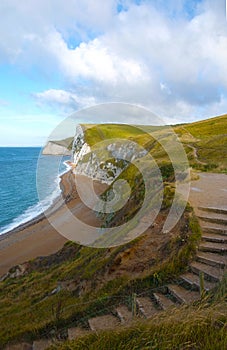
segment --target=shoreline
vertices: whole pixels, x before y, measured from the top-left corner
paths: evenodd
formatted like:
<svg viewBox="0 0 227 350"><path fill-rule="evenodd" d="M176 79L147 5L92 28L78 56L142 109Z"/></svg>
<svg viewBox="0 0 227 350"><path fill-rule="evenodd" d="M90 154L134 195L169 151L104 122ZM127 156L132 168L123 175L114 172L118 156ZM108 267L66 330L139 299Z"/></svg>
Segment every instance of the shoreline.
<svg viewBox="0 0 227 350"><path fill-rule="evenodd" d="M68 185L66 187L66 182L68 183L68 179L72 172L72 169L67 164L67 170L61 174L59 176L58 181L58 185L60 190L60 194L56 197L47 209L41 213L35 216L29 220L23 223L22 223L8 231L1 234L0 235L0 241L9 236L13 234L28 228L33 225L38 223L47 218L47 215L44 214L48 212L48 215L53 214L61 207L56 208L57 203L61 201L63 206L64 202L62 198L66 199L65 198L72 192L72 188L68 189Z"/></svg>
<svg viewBox="0 0 227 350"><path fill-rule="evenodd" d="M72 170L68 163L68 161L65 161L64 164L66 166L66 170L60 174L59 173L58 180L58 185L60 190L60 194L55 198L54 199L48 208L44 211L38 214L35 214L32 218L27 221L18 224L18 225L6 232L0 233L0 241L6 238L12 234L16 233L37 223L46 218L45 212L49 211L49 210L53 209L56 204L63 195L64 198L64 186L62 183L64 183L64 176ZM39 202L35 204L33 205L36 206ZM62 188L61 189L61 184L62 184ZM25 209L28 210L29 208Z"/></svg>
<svg viewBox="0 0 227 350"><path fill-rule="evenodd" d="M40 214L39 214L32 219L30 219L30 220L20 224L14 228L8 231L1 234L0 235L0 241L4 239L13 234L23 230L24 229L28 228L34 224L35 224L45 219L45 215L46 214L42 213Z"/></svg>
<svg viewBox="0 0 227 350"><path fill-rule="evenodd" d="M62 236L52 227L47 218L47 215L52 215L58 211L64 203L65 196L68 195L69 187L67 183L71 173L71 169L68 168L65 172L60 175L58 185L62 193L56 197L51 205L44 212L39 214L33 218L0 235L0 277L6 273L12 267L25 262L25 261L39 256L52 254L53 253L60 249L67 240ZM37 245L36 239L39 235L40 242Z"/></svg>
<svg viewBox="0 0 227 350"><path fill-rule="evenodd" d="M0 278L8 272L10 268L41 256L46 256L58 252L68 240L63 236L53 227L44 213L37 217L0 236ZM70 220L68 215L69 211L80 220L89 225L95 227L100 227L100 222L93 211L84 205L77 192L73 172L69 170L62 175L60 185L62 194L59 203L51 208L52 212L46 214L51 216L51 222L59 222L74 232L78 238L83 233L80 229L74 222ZM205 205L211 206L217 201L217 205L226 208L226 175L222 174L206 173L199 173L200 178L192 181L192 184L190 192L189 201L194 208ZM105 190L107 185L102 184L96 180L93 180L94 189L97 195L101 194ZM87 186L89 179L85 176L81 175L77 175L80 179L82 186ZM215 190L218 183L219 189L219 199L217 200L217 194ZM213 188L208 199L206 194L208 189ZM200 191L195 191L198 187Z"/></svg>
<svg viewBox="0 0 227 350"><path fill-rule="evenodd" d="M57 252L69 240L59 233L49 221L59 221L68 228L77 234L80 234L80 228L76 227L74 222L71 222L68 218L69 211L80 220L87 223L89 225L99 227L100 222L91 209L87 208L78 195L75 184L74 175L71 169L60 176L60 180L59 183L61 191L61 195L57 197L51 206L45 212L7 232L0 235L0 278L3 276L13 267L24 263L40 256L47 256ZM94 180L94 185L97 194L102 193L105 186L97 181ZM86 176L78 175L85 186L88 179Z"/></svg>

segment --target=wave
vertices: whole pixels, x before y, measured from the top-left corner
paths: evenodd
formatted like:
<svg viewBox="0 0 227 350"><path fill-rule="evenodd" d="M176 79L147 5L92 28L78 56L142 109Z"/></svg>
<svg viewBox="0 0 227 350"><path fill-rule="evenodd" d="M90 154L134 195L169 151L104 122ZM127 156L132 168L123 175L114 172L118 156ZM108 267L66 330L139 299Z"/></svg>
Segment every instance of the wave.
<svg viewBox="0 0 227 350"><path fill-rule="evenodd" d="M61 193L59 186L57 186L56 190L52 192L52 194L48 196L43 200L36 203L36 204L29 207L20 215L16 218L9 224L2 228L0 235L8 232L16 228L21 225L26 223L42 214L49 208L50 208Z"/></svg>
<svg viewBox="0 0 227 350"><path fill-rule="evenodd" d="M42 214L52 206L56 200L61 194L60 183L60 177L71 169L71 167L66 163L68 162L63 163L66 169L61 172L55 181L56 185L56 187L54 191L44 199L29 207L20 215L14 219L13 218L12 222L1 229L0 235L4 234L16 228L21 225L26 223L34 219L40 215L41 214Z"/></svg>

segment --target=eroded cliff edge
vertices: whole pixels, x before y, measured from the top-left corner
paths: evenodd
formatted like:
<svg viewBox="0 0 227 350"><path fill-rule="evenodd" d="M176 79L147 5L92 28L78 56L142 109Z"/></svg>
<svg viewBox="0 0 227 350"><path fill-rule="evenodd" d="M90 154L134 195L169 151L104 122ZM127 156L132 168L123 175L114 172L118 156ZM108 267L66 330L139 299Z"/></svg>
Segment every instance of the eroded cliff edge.
<svg viewBox="0 0 227 350"><path fill-rule="evenodd" d="M44 148L43 149L42 154L45 155L53 155L60 156L62 155L69 156L71 155L71 151L65 146L57 143L58 142L52 141L48 141Z"/></svg>
<svg viewBox="0 0 227 350"><path fill-rule="evenodd" d="M78 124L72 147L72 155L74 166L75 166L74 171L77 174L84 175L96 180L109 184L111 184L134 159L142 158L147 154L146 150L142 149L134 142L127 140L124 143L121 139L106 140L104 139L96 143L91 145L88 140L86 127ZM92 132L96 133L96 129Z"/></svg>

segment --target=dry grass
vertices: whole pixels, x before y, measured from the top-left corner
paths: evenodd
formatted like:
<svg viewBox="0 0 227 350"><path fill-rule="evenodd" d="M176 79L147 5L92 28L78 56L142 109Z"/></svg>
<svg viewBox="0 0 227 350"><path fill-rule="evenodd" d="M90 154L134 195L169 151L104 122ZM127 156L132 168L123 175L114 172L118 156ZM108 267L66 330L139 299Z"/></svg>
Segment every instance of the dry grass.
<svg viewBox="0 0 227 350"><path fill-rule="evenodd" d="M210 297L195 305L187 306L183 306L161 313L151 320L140 322L130 327L116 330L94 333L70 342L67 342L51 347L52 350L82 350L86 349L95 350L140 350L144 349L167 350L184 350L188 349L193 350L223 350L227 348L227 284L225 279L216 293L216 297Z"/></svg>

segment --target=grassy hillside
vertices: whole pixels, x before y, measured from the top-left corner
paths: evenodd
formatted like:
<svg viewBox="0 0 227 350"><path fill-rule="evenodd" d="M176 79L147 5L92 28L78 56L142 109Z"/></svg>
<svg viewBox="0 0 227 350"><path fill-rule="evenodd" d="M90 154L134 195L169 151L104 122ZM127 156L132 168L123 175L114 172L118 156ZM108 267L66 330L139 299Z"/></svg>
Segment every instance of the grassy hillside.
<svg viewBox="0 0 227 350"><path fill-rule="evenodd" d="M88 335L73 341L68 341L63 344L50 347L50 350L82 350L86 349L95 350L104 350L108 349L115 350L146 350L150 349L161 350L196 349L201 350L224 350L227 346L227 334L226 330L227 324L227 301L226 297L227 293L227 278L219 286L215 293L210 295L200 302L193 306L183 306L164 312L150 320L138 323L138 322L128 328L111 331L105 331Z"/></svg>
<svg viewBox="0 0 227 350"><path fill-rule="evenodd" d="M187 270L188 262L192 260L196 250L197 243L200 238L200 229L191 208L187 207L181 219L170 235L160 235L161 229L169 210L174 192L174 174L168 154L157 140L170 137L166 127L147 127L147 131L154 131L155 138L134 126L105 124L87 127L86 139L89 144L94 144L107 138L126 138L137 142L149 151L156 160L161 170L165 184L164 198L161 211L157 220L158 224L147 233L127 244L116 248L106 249L97 249L82 247L71 242L67 243L60 252L49 257L36 259L28 263L28 273L18 278L8 278L0 284L0 343L2 347L9 342L55 336L64 337L64 328L71 326L86 325L90 317L108 312L121 303L130 305L133 292L148 294L156 288L165 286L169 281L173 281L181 272ZM191 308L181 308L170 314L163 314L158 321L153 320L115 333L104 332L100 336L90 335L79 342L63 345L60 349L105 349L106 344L111 344L111 349L182 349L177 342L182 340L185 349L212 349L207 346L211 341L218 346L214 349L223 349L217 344L227 345L223 327L226 323L226 317L221 312L226 305L224 299L220 299L216 302L212 299L207 303ZM192 167L198 170L227 172L226 145L227 116L224 116L197 123L187 124L174 127L184 146ZM122 217L125 221L140 207L140 201L137 195L143 193L141 180L132 167L128 167L122 176L131 181L133 188L131 202L126 213L111 218L107 215L104 219L108 225L117 225ZM196 346L190 345L186 343L193 340ZM185 330L181 321L184 320ZM223 288L226 294L226 284Z"/></svg>
<svg viewBox="0 0 227 350"><path fill-rule="evenodd" d="M222 116L190 124L186 124L181 126L176 127L175 130L180 137L180 139L184 145L190 161L190 164L195 168L200 170L220 172L227 172L227 114ZM196 152L197 157L195 157L195 152ZM193 151L193 147L195 151L194 153Z"/></svg>
<svg viewBox="0 0 227 350"><path fill-rule="evenodd" d="M86 325L88 319L95 315L105 313L120 303L130 304L132 292L140 292L149 293L151 289L163 285L185 270L188 261L192 259L196 248L196 243L200 236L199 228L189 208L171 237L162 237L158 247L153 245L153 239L158 239L159 226L154 236L144 235L126 245L110 249L95 249L82 247L70 242L58 253L46 258L39 258L29 262L28 274L17 278L8 278L0 284L0 316L1 320L0 335L0 342L2 346L8 342L23 339L27 340L51 336L53 332L59 333L64 326ZM164 220L165 212L160 214ZM61 284L63 288L56 290ZM70 285L76 287L70 289Z"/></svg>
<svg viewBox="0 0 227 350"><path fill-rule="evenodd" d="M227 172L227 115L216 117L189 124L184 124L172 127L183 144L189 160L190 166L196 169L204 171ZM104 125L87 126L86 139L88 143L92 145L105 139L112 138L124 138L135 141L146 148L151 151L152 155L157 157L160 162L161 157L165 161L167 156L157 141L159 137L169 130L168 126L163 127L141 126L134 126L111 124L102 124Z"/></svg>
<svg viewBox="0 0 227 350"><path fill-rule="evenodd" d="M216 117L189 124L185 124L174 126L172 127L178 136L184 146L191 166L195 169L204 171L227 172L227 115ZM166 157L165 151L162 155L162 149L156 140L159 133L161 134L168 130L168 126L162 127L144 126L133 126L122 124L113 124L87 125L83 125L86 130L86 140L90 145L94 145L101 141L111 138L125 138L136 142L152 151L152 155L157 155L159 160L162 157L164 161ZM71 149L73 137L69 140L56 141L56 143L64 146L70 144L69 148ZM148 134L150 133L154 134L155 138Z"/></svg>

